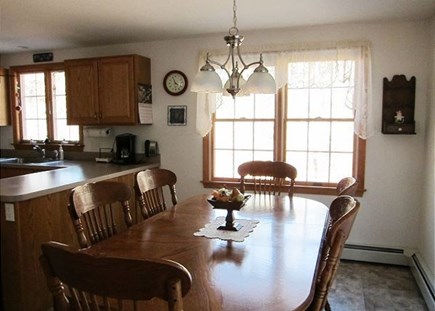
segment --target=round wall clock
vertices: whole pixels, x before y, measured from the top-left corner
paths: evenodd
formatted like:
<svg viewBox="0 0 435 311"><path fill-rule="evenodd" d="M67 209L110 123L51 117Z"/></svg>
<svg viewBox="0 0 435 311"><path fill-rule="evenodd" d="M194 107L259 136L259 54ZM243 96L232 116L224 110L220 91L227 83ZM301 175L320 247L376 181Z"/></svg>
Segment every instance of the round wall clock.
<svg viewBox="0 0 435 311"><path fill-rule="evenodd" d="M183 72L176 70L172 70L167 73L164 78L163 83L164 88L167 93L171 95L176 96L183 94L187 89L188 84L188 80L186 76Z"/></svg>

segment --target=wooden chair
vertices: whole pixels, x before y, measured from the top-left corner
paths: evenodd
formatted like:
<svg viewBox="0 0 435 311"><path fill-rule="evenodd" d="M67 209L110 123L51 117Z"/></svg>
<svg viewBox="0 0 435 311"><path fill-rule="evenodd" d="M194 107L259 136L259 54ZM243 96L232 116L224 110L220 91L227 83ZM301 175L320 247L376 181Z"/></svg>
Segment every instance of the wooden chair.
<svg viewBox="0 0 435 311"><path fill-rule="evenodd" d="M175 185L177 181L177 177L172 171L164 169L150 169L138 173L136 177L138 190L138 196L139 204L141 208L141 212L144 219L148 218L167 209L164 194L164 187L168 185L170 193L172 204L176 205L178 201L176 194L176 190Z"/></svg>
<svg viewBox="0 0 435 311"><path fill-rule="evenodd" d="M129 227L132 225L132 217L130 212L129 201L132 192L129 186L121 182L105 181L94 183L89 183L76 187L71 191L68 208L77 234L80 247L85 248L95 244L111 236L115 235L118 231L118 227L115 220L120 217L119 207L121 207L126 226Z"/></svg>
<svg viewBox="0 0 435 311"><path fill-rule="evenodd" d="M241 164L238 168L238 172L241 177L241 192L245 194L247 177L249 174L253 180L254 193L280 195L285 186L289 186L288 193L291 197L293 193L294 184L297 176L297 169L293 166L285 162L269 161L252 161Z"/></svg>
<svg viewBox="0 0 435 311"><path fill-rule="evenodd" d="M326 239L322 248L321 260L319 264L317 275L317 279L314 298L308 310L312 311L316 311L324 309L330 311L331 309L327 299L327 295L336 274L339 264L341 255L346 241L349 235L360 206L359 202L351 196L344 195L336 198L331 204L329 213L330 215L330 225L326 235Z"/></svg>
<svg viewBox="0 0 435 311"><path fill-rule="evenodd" d="M358 183L356 179L353 177L346 177L341 179L338 183L336 188L337 190L337 194L338 196L342 195L346 195L355 196L355 195L357 188Z"/></svg>
<svg viewBox="0 0 435 311"><path fill-rule="evenodd" d="M185 267L175 261L160 259L134 259L103 256L91 256L67 245L55 242L49 242L41 244L42 254L39 259L46 278L48 287L53 297L54 310L126 310L139 310L141 301L156 297L168 301L168 310L183 310L183 298L190 290L192 279L190 273Z"/></svg>

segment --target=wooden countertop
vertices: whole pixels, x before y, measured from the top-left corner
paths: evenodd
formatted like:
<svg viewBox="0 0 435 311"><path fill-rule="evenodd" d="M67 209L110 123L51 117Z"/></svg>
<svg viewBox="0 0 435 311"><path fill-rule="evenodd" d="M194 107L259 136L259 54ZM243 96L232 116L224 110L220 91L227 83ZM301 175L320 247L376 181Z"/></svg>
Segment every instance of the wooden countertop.
<svg viewBox="0 0 435 311"><path fill-rule="evenodd" d="M53 168L58 168L4 179L0 179L0 202L18 202L73 188L87 182L96 182L138 172L145 169L159 167L160 163L160 157L154 158L150 158L144 163L128 165L121 165L110 163L97 163L94 161L72 161L66 160L48 164L1 164L5 167L38 167L42 169L45 167Z"/></svg>

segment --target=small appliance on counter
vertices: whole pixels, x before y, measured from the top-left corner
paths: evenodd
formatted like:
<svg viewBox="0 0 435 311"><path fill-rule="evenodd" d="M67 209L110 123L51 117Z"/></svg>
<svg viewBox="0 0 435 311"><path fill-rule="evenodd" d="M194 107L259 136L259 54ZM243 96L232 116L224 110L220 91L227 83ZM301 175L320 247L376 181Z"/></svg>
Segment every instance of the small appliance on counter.
<svg viewBox="0 0 435 311"><path fill-rule="evenodd" d="M150 140L146 140L145 143L145 156L147 157L151 157L156 156L159 154L158 143L155 141Z"/></svg>
<svg viewBox="0 0 435 311"><path fill-rule="evenodd" d="M113 162L119 164L132 164L136 163L135 145L135 141L136 135L128 133L123 134L115 136L116 151L115 158Z"/></svg>

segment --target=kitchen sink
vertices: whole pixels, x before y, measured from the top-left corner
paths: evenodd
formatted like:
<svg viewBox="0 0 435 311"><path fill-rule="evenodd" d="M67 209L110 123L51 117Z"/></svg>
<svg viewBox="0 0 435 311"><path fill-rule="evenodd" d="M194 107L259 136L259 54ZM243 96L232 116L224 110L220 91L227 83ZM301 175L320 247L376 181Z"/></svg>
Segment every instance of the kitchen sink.
<svg viewBox="0 0 435 311"><path fill-rule="evenodd" d="M48 164L52 163L61 162L62 161L51 158L31 157L27 157L29 158L0 158L0 164Z"/></svg>

